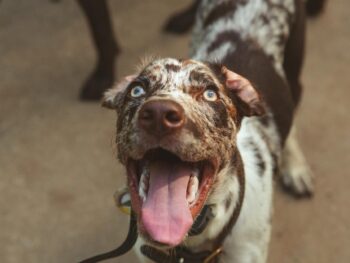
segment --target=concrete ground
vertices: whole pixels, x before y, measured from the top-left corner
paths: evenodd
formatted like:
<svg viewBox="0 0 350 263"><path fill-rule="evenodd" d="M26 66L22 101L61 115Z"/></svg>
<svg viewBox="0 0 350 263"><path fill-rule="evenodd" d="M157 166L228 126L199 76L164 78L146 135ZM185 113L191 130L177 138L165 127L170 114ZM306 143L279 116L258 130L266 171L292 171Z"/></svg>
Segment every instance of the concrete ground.
<svg viewBox="0 0 350 263"><path fill-rule="evenodd" d="M1 0L0 5L0 262L53 262L73 262L116 247L125 237L127 229L127 218L114 207L112 195L124 182L124 171L116 161L113 140L115 116L114 112L103 109L96 103L83 103L77 100L79 89L83 81L93 66L95 57L85 21L75 1L62 1L57 4L47 1ZM306 63L303 78L305 94L298 118L300 140L316 178L316 196L310 200L295 200L276 188L274 225L269 261L273 263L348 263L350 256L350 175L350 121L349 117L350 75L350 2L346 0L331 0L323 16L309 22ZM189 36L178 37L161 34L160 27L170 13L186 5L190 0L153 1L116 0L110 2L116 31L120 40L123 52L118 61L118 76L129 74L143 55L150 53L165 56L186 57ZM123 257L109 262L136 262L134 255L130 253Z"/></svg>

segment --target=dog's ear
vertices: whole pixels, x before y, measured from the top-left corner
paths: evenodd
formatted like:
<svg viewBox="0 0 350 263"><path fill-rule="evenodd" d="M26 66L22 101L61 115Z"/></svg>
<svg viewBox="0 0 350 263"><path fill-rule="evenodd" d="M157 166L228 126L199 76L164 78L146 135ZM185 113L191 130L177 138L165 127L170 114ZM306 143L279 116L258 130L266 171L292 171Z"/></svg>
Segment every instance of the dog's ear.
<svg viewBox="0 0 350 263"><path fill-rule="evenodd" d="M121 102L123 92L128 86L137 76L138 75L131 75L124 77L122 80L117 83L110 89L105 92L102 101L102 106L111 109L116 109Z"/></svg>
<svg viewBox="0 0 350 263"><path fill-rule="evenodd" d="M223 74L224 84L233 97L235 105L243 116L263 116L266 112L266 108L261 96L251 83L251 82L242 76L230 70L223 66L221 69L221 73Z"/></svg>

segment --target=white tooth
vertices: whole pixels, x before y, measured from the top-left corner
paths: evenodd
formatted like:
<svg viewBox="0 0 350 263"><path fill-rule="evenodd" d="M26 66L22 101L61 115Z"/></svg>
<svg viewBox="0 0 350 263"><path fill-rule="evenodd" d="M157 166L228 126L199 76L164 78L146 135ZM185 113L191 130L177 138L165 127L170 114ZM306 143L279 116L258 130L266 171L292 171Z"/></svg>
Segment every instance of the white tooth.
<svg viewBox="0 0 350 263"><path fill-rule="evenodd" d="M198 178L199 176L199 169L197 168L195 168L192 173L192 176L194 176Z"/></svg>
<svg viewBox="0 0 350 263"><path fill-rule="evenodd" d="M190 205L193 201L195 201L196 195L198 190L199 182L198 177L196 176L191 176L190 180L189 185L187 196L187 200Z"/></svg>
<svg viewBox="0 0 350 263"><path fill-rule="evenodd" d="M146 199L148 187L149 174L148 173L145 168L142 173L141 176L139 184L139 194L143 201L143 203Z"/></svg>
<svg viewBox="0 0 350 263"><path fill-rule="evenodd" d="M139 194L143 202L146 200L146 194L144 190L145 185L144 187L143 183L140 183L139 192Z"/></svg>

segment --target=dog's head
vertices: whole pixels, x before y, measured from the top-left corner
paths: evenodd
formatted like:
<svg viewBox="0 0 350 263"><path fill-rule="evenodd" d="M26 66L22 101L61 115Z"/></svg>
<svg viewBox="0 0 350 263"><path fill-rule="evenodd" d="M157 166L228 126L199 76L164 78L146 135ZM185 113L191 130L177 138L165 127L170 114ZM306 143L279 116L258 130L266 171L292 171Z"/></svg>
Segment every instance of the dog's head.
<svg viewBox="0 0 350 263"><path fill-rule="evenodd" d="M257 92L248 80L224 67L191 60L160 59L152 62L143 68L141 73L127 77L106 93L103 102L104 106L116 109L118 114L116 141L119 159L126 167L133 208L138 215L138 223L140 232L148 241L169 246L176 246L184 240L194 221L200 212L214 187L218 187L220 183L217 174L224 165L229 162L236 149L236 136L243 116L260 115L264 113L264 107Z"/></svg>

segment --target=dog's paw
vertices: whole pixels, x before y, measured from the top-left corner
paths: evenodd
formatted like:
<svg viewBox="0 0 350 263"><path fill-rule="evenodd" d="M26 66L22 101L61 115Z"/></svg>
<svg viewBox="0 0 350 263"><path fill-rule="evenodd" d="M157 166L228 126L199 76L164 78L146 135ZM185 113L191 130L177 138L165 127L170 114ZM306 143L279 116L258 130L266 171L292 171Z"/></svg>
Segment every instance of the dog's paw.
<svg viewBox="0 0 350 263"><path fill-rule="evenodd" d="M286 165L281 167L281 176L282 184L285 190L286 190L297 197L311 197L314 192L314 177L311 170L305 161L302 165L301 163L292 165Z"/></svg>
<svg viewBox="0 0 350 263"><path fill-rule="evenodd" d="M295 125L292 129L286 142L285 148L283 150L280 168L281 177L282 185L286 190L292 194L297 197L312 197L314 190L314 184L313 175L311 170L305 158L297 139Z"/></svg>

